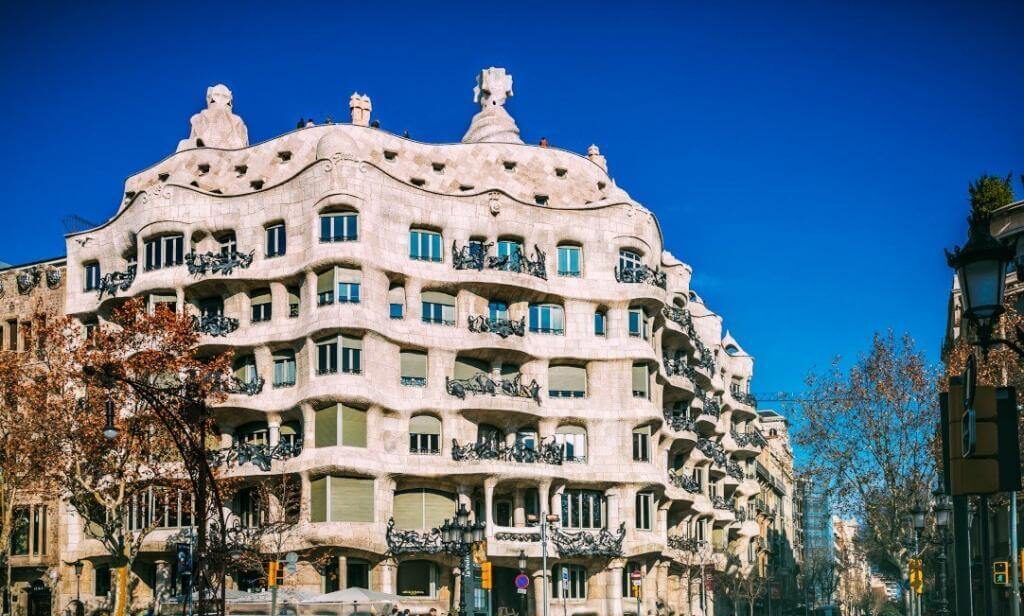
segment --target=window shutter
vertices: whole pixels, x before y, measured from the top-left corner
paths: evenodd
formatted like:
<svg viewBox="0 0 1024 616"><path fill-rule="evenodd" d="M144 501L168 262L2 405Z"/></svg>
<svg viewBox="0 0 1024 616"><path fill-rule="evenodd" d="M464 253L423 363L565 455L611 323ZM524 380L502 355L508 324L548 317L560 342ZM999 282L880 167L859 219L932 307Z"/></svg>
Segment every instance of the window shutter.
<svg viewBox="0 0 1024 616"><path fill-rule="evenodd" d="M353 268L336 267L335 281L338 283L361 283L361 270Z"/></svg>
<svg viewBox="0 0 1024 616"><path fill-rule="evenodd" d="M298 289L289 286L288 291L288 298L289 304L300 304L300 295Z"/></svg>
<svg viewBox="0 0 1024 616"><path fill-rule="evenodd" d="M479 372L484 372L486 373L490 371L490 366L483 361L470 358L458 358L455 363L454 374L454 378L459 379L466 379L471 378Z"/></svg>
<svg viewBox="0 0 1024 616"><path fill-rule="evenodd" d="M430 434L441 435L441 421L435 417L428 415L419 415L411 418L410 423L409 432L417 434Z"/></svg>
<svg viewBox="0 0 1024 616"><path fill-rule="evenodd" d="M586 391L586 368L577 366L551 366L549 369L549 389L563 391Z"/></svg>
<svg viewBox="0 0 1024 616"><path fill-rule="evenodd" d="M314 446L317 448L336 446L338 444L337 429L338 405L330 405L332 406L317 410L315 414L315 433Z"/></svg>
<svg viewBox="0 0 1024 616"><path fill-rule="evenodd" d="M327 497L327 478L325 477L311 481L311 522L323 522L327 521L326 513L327 513L326 505Z"/></svg>
<svg viewBox="0 0 1024 616"><path fill-rule="evenodd" d="M401 351L400 355L401 367L401 377L410 377L427 378L427 353L419 351Z"/></svg>
<svg viewBox="0 0 1024 616"><path fill-rule="evenodd" d="M393 505L393 515L396 527L402 529L420 529L424 528L423 519L423 511L422 502L423 496L421 490L413 490L409 491L396 492L394 496Z"/></svg>
<svg viewBox="0 0 1024 616"><path fill-rule="evenodd" d="M438 304L449 306L455 306L455 297L450 294L438 291L423 291L421 294L421 298L423 302Z"/></svg>
<svg viewBox="0 0 1024 616"><path fill-rule="evenodd" d="M651 436L651 425L646 425L648 426L643 426L633 429L633 433L637 434L641 434Z"/></svg>
<svg viewBox="0 0 1024 616"><path fill-rule="evenodd" d="M374 518L373 504L374 486L374 481L370 479L339 477L330 476L331 500L330 516L331 521L356 522L373 522Z"/></svg>
<svg viewBox="0 0 1024 616"><path fill-rule="evenodd" d="M405 304L405 291L404 286L397 285L390 288L388 294L388 299L389 303Z"/></svg>
<svg viewBox="0 0 1024 616"><path fill-rule="evenodd" d="M330 292L333 290L334 282L334 269L330 269L317 275L317 293L323 293Z"/></svg>
<svg viewBox="0 0 1024 616"><path fill-rule="evenodd" d="M279 434L282 436L291 436L299 434L298 423L290 421L288 422L282 423L279 430Z"/></svg>
<svg viewBox="0 0 1024 616"><path fill-rule="evenodd" d="M424 490L423 495L423 528L426 529L439 527L448 519L452 517L456 509L455 496L449 493L432 490Z"/></svg>
<svg viewBox="0 0 1024 616"><path fill-rule="evenodd" d="M367 412L344 405L341 405L342 411L342 445L346 446L361 447L365 448L367 445Z"/></svg>
<svg viewBox="0 0 1024 616"><path fill-rule="evenodd" d="M362 349L363 341L361 337L352 336L350 335L342 334L341 337L342 344L342 348L349 349Z"/></svg>
<svg viewBox="0 0 1024 616"><path fill-rule="evenodd" d="M636 392L643 392L646 394L648 386L648 370L646 365L641 364L632 366L632 390Z"/></svg>
<svg viewBox="0 0 1024 616"><path fill-rule="evenodd" d="M263 289L254 293L251 297L251 302L253 306L257 305L268 304L272 302L272 297L271 293L269 289Z"/></svg>

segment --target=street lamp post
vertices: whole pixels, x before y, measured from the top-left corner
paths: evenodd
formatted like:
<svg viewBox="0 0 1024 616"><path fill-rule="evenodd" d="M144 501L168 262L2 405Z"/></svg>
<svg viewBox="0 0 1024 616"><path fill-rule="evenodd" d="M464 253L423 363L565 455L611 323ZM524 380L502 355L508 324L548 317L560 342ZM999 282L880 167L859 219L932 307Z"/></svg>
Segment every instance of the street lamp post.
<svg viewBox="0 0 1024 616"><path fill-rule="evenodd" d="M920 538L925 525L925 510L919 503L914 506L911 512L912 525L914 530L914 547L915 557L919 557L920 553ZM914 612L917 616L921 616L921 610L920 595L915 590L911 588L911 599Z"/></svg>
<svg viewBox="0 0 1024 616"><path fill-rule="evenodd" d="M480 521L473 523L469 522L470 513L461 503L453 518L445 521L440 528L443 551L461 557L461 580L460 615L466 616L472 608L473 600L473 572L472 553L474 545L484 540L486 525Z"/></svg>
<svg viewBox="0 0 1024 616"><path fill-rule="evenodd" d="M1016 327L1014 332L1018 342L1002 337L994 338L993 333L1000 316L1005 312L1004 303L1007 266L1015 255L1015 251L992 235L990 229L990 215L974 212L969 219L968 241L962 248L956 247L952 252L947 251L947 263L956 271L963 298L963 317L974 327L978 337L977 344L985 354L989 348L998 345L1006 346L1024 360L1024 349L1019 342L1024 339L1024 328ZM1017 534L1017 492L1012 490L1009 494L1010 500L1011 604L1012 616L1020 616L1020 567ZM982 533L982 554L986 554L988 546L988 533ZM981 495L982 510L987 513L987 495ZM989 585L983 585L987 597L991 592ZM983 522L983 528L988 527L986 518ZM1018 281L1022 270L1018 267ZM988 598L985 603L992 605ZM988 558L984 558L987 567Z"/></svg>
<svg viewBox="0 0 1024 616"><path fill-rule="evenodd" d="M526 616L527 614L527 596L525 588L521 589L517 587L517 591L520 595L521 603L521 615ZM518 558L518 566L520 575L525 575L525 572L527 565L526 555L524 550L520 550Z"/></svg>
<svg viewBox="0 0 1024 616"><path fill-rule="evenodd" d="M951 508L948 498L940 488L935 491L933 508L937 527L939 532L937 557L938 565L938 577L939 595L938 604L935 612L936 616L949 616L947 589L947 559L946 550L948 543L948 530Z"/></svg>
<svg viewBox="0 0 1024 616"><path fill-rule="evenodd" d="M547 585L548 568L547 561L547 547L548 535L551 525L559 521L559 516L554 514L542 514L538 516L531 514L527 516L528 521L532 523L539 523L541 544L542 568L542 589L541 587L543 612L542 616L549 616L549 597Z"/></svg>

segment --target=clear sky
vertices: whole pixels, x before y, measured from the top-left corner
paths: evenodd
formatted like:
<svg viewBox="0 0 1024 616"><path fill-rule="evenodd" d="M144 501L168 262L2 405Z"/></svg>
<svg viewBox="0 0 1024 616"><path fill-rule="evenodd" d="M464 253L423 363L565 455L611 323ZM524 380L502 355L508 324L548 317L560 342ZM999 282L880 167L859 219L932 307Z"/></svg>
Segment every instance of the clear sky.
<svg viewBox="0 0 1024 616"><path fill-rule="evenodd" d="M0 10L0 161L5 187L0 260L16 263L63 254L62 217L72 214L102 222L116 211L127 176L164 158L188 132L188 118L202 107L205 87L221 81L229 86L254 143L291 130L300 117L348 119L347 98L355 90L369 94L383 128L424 141L459 141L473 113L474 73L490 65L507 67L515 79L515 96L507 106L530 143L545 135L553 145L580 152L597 142L618 184L660 216L669 250L695 268L694 287L757 361L754 391L798 391L808 369L825 367L836 353L851 357L866 349L873 331L890 327L909 332L937 360L951 275L941 249L963 239L967 181L982 173L1024 172L1024 2L677 2L658 4L615 2L230 2L5 2Z"/></svg>

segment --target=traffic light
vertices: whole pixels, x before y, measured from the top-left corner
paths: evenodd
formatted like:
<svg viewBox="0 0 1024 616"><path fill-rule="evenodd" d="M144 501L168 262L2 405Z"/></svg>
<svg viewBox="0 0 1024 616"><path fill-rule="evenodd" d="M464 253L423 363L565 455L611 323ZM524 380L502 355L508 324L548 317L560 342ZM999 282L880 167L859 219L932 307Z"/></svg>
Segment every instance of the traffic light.
<svg viewBox="0 0 1024 616"><path fill-rule="evenodd" d="M488 590L492 589L492 562L487 561L480 564L481 578L481 589Z"/></svg>
<svg viewBox="0 0 1024 616"><path fill-rule="evenodd" d="M923 593L924 579L922 561L919 559L910 558L908 562L908 581L911 589L919 595Z"/></svg>
<svg viewBox="0 0 1024 616"><path fill-rule="evenodd" d="M998 492L1020 490L1021 482L1020 462L1021 457L1017 434L1018 414L1015 388L1009 387L993 387L989 386L965 387L964 378L951 377L948 393L939 394L942 413L942 438L946 488L953 495L993 494Z"/></svg>
<svg viewBox="0 0 1024 616"><path fill-rule="evenodd" d="M1006 561L996 561L992 563L993 579L993 584L999 586L1005 586L1009 584L1009 563Z"/></svg>

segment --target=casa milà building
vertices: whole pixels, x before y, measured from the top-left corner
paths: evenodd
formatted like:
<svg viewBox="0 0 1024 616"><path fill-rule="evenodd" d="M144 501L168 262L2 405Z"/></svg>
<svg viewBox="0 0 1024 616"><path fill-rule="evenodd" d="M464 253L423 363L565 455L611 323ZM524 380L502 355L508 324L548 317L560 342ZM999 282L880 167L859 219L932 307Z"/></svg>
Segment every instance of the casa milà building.
<svg viewBox="0 0 1024 616"><path fill-rule="evenodd" d="M548 513L558 515L548 548L551 604L568 612L616 616L638 610L628 584L633 571L641 574L641 609L711 615L715 594L703 578L716 569L756 566L765 508L751 506L762 488L753 464L765 444L750 390L753 361L690 286L691 268L671 254L656 216L615 184L596 145L585 155L523 142L505 103L512 93L511 76L494 67L479 74L474 98L480 107L460 143L424 144L375 126L369 96L350 97L351 123L304 124L293 131L252 146L227 88L215 86L174 154L127 179L124 200L106 224L67 237L67 312L87 322L104 319L122 298L135 295L195 316L205 350L234 350L239 388L215 410L224 449L246 445L278 453L265 468L250 464L239 467L252 483L272 474L292 474L302 487L301 525L290 547L301 555L313 547L333 550L329 564L315 567L303 562L284 584L315 593L356 586L402 595L414 614L457 607L457 559L433 549L431 532L463 505L486 526L486 556L494 567L493 605L541 615L543 608L540 532L534 521ZM155 531L140 565L138 598L172 593L173 573L165 540L179 528ZM100 545L80 532L64 559L103 560ZM512 586L523 552L531 582L525 599ZM247 523L244 503L233 513Z"/></svg>

